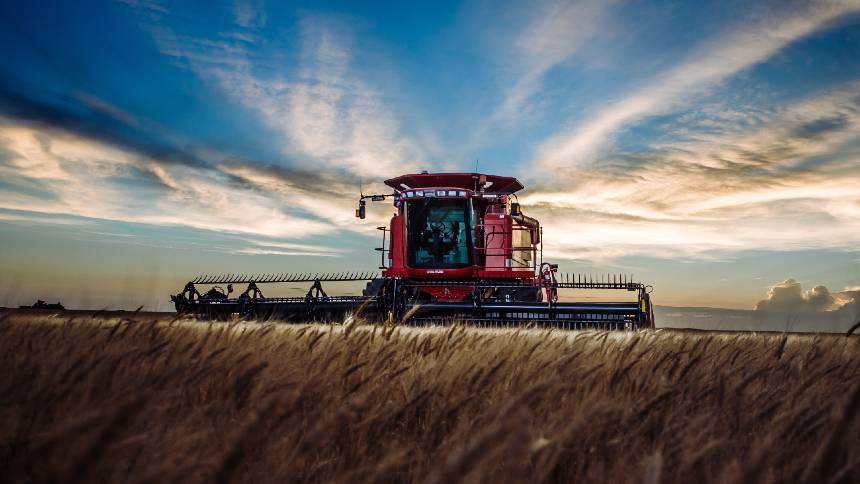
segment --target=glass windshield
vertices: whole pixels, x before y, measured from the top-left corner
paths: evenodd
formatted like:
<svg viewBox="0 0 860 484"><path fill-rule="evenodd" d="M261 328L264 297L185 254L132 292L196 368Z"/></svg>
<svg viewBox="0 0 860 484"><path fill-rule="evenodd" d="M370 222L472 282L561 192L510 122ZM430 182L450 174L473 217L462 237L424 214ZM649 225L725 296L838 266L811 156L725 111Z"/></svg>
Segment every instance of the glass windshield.
<svg viewBox="0 0 860 484"><path fill-rule="evenodd" d="M409 266L415 268L459 268L471 265L469 199L446 199L426 198L428 199L410 200L406 204L407 220L407 261Z"/></svg>

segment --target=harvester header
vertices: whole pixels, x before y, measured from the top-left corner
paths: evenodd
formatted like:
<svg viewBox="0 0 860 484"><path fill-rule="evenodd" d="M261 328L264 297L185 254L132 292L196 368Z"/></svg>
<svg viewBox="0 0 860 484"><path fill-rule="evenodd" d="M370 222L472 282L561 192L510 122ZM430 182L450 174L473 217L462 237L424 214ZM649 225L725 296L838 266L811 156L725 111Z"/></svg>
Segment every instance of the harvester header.
<svg viewBox="0 0 860 484"><path fill-rule="evenodd" d="M635 282L627 275L588 276L579 274L558 274L557 265L543 261L542 229L538 220L523 214L515 193L524 188L517 178L473 173L425 173L402 175L385 181L394 193L360 195L356 216L364 219L366 203L392 199L395 211L388 224L377 228L382 232L379 273L230 275L200 276L188 282L182 292L171 297L178 311L219 318L237 315L307 321L341 318L349 311L370 318L414 324L443 324L455 322L485 326L544 326L569 328L598 327L610 329L633 329L654 327L649 286ZM586 302L560 298L561 289L595 289L628 291L633 297L624 302ZM305 297L265 298L259 285L286 282L312 282ZM322 287L323 281L368 281L362 296L329 296ZM249 284L238 297L230 297L233 283ZM210 285L209 290L201 294L197 285ZM228 284L226 293L219 284Z"/></svg>

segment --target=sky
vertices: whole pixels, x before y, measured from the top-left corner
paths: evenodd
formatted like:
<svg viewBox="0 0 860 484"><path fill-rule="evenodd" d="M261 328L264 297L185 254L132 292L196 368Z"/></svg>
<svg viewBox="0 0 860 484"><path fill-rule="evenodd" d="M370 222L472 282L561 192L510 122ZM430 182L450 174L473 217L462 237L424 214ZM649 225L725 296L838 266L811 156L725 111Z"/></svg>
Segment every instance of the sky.
<svg viewBox="0 0 860 484"><path fill-rule="evenodd" d="M62 300L67 306L170 309L169 296L196 274L376 269L380 226L387 222L393 207L375 203L364 222L353 218L357 193L383 190L382 179L420 170L481 172L517 176L527 188L519 196L525 211L544 225L544 258L558 262L563 272L631 274L655 287L654 301L669 306L821 312L846 310L860 286L860 1L620 1L312 2L220 1L195 3L124 0L100 2L2 2L0 15L0 305L28 304L37 298Z"/></svg>

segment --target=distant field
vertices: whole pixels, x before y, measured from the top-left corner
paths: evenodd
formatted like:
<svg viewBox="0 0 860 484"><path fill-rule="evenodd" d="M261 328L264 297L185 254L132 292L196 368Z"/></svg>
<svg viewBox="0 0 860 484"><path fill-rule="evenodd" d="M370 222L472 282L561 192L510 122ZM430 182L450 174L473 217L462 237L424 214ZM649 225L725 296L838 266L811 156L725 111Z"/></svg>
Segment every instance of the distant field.
<svg viewBox="0 0 860 484"><path fill-rule="evenodd" d="M12 312L0 318L0 481L257 482L294 480L323 482L588 481L611 482L859 482L860 476L860 337L659 331L628 333L445 329L386 329L354 325L320 326L202 323L141 315L56 317Z"/></svg>

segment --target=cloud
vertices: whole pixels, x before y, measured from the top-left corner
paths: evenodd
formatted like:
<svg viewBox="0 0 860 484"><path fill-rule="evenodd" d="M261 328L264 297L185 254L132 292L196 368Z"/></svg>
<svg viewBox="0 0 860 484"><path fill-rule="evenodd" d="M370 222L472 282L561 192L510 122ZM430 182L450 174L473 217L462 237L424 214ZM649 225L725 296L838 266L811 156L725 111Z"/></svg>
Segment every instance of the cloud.
<svg viewBox="0 0 860 484"><path fill-rule="evenodd" d="M553 181L539 180L519 198L530 214L539 218L545 226L545 247L549 255L566 258L604 260L623 255L643 255L672 258L683 257L716 257L742 249L789 250L812 248L851 248L860 245L860 182L860 150L856 147L860 137L860 83L852 82L765 113L755 109L741 111L710 106L692 115L679 118L676 125L666 127L674 141L660 141L637 152L622 154L599 165L555 171Z"/></svg>
<svg viewBox="0 0 860 484"><path fill-rule="evenodd" d="M238 25L245 28L258 28L263 27L266 23L267 17L262 0L234 0L233 5L233 11L235 20Z"/></svg>
<svg viewBox="0 0 860 484"><path fill-rule="evenodd" d="M133 115L102 99L87 93L76 93L61 97L44 94L34 94L26 85L14 85L0 81L0 117L11 118L37 126L60 129L90 139L125 148L165 162L180 163L198 166L205 163L200 155L171 142Z"/></svg>
<svg viewBox="0 0 860 484"><path fill-rule="evenodd" d="M368 228L387 224L391 214L389 205L380 205L372 204L368 206L367 219L359 221L353 217L359 190L354 178L342 176L336 173L310 172L273 166L263 167L256 164L231 161L221 165L220 169L264 196L282 201L289 206L315 216L341 229L367 234ZM365 193L381 193L391 190L380 183L365 185Z"/></svg>
<svg viewBox="0 0 860 484"><path fill-rule="evenodd" d="M546 167L567 167L594 161L611 140L613 135L625 127L648 116L671 112L695 94L701 95L720 82L737 73L769 58L789 44L822 28L842 16L860 10L860 3L853 0L837 1L807 2L795 8L783 3L766 14L739 24L693 49L689 55L672 68L668 69L618 101L588 117L585 124L568 128L550 138L538 149L536 161Z"/></svg>
<svg viewBox="0 0 860 484"><path fill-rule="evenodd" d="M213 82L232 98L259 115L264 123L281 138L281 153L293 164L308 169L317 169L322 166L376 179L414 170L426 160L420 142L400 132L399 122L382 100L382 95L362 79L360 72L353 67L353 54L348 35L349 27L322 17L308 16L301 23L299 67L290 74L255 58L244 43L227 40L215 41L178 36L162 26L153 27L153 34L162 53L182 60L202 78Z"/></svg>
<svg viewBox="0 0 860 484"><path fill-rule="evenodd" d="M70 133L54 130L38 130L21 125L0 124L0 144L7 155L0 162L0 176L4 181L35 183L52 196L35 195L15 189L15 185L0 186L0 209L59 215L65 214L98 219L161 225L178 225L213 231L240 233L283 239L297 239L333 232L335 228L332 224L298 212L286 202L254 191L243 185L229 174L216 169L196 168L181 164L166 164L139 154Z"/></svg>
<svg viewBox="0 0 860 484"><path fill-rule="evenodd" d="M767 299L761 300L755 306L756 311L767 312L798 313L841 311L855 311L860 312L860 300L857 299L860 293L856 291L846 291L839 293L831 293L826 286L820 285L804 292L800 283L794 279L790 278L783 282L770 287Z"/></svg>
<svg viewBox="0 0 860 484"><path fill-rule="evenodd" d="M169 9L164 6L162 2L155 0L118 0L119 2L130 6L140 10L149 12L153 14L165 14L169 13Z"/></svg>
<svg viewBox="0 0 860 484"><path fill-rule="evenodd" d="M617 1L611 0L589 0L571 1L550 0L529 5L530 17L511 45L505 49L505 55L508 59L512 53L517 58L514 80L510 88L506 90L504 100L493 117L510 120L519 118L525 103L537 92L546 73L554 67L567 61L572 57L591 39L604 30L609 14Z"/></svg>
<svg viewBox="0 0 860 484"><path fill-rule="evenodd" d="M835 301L827 287L820 285L808 291L803 291L799 282L791 278L773 286L769 289L767 299L759 301L754 308L758 311L803 312L815 312L833 309Z"/></svg>
<svg viewBox="0 0 860 484"><path fill-rule="evenodd" d="M852 291L831 292L826 286L820 285L805 291L797 280L790 278L781 283L775 284L769 288L767 298L758 302L753 310L712 308L708 307L681 307L655 306L656 323L658 327L692 328L709 330L774 331L829 332L844 333L860 316L860 290Z"/></svg>
<svg viewBox="0 0 860 484"><path fill-rule="evenodd" d="M292 243L288 242L278 242L254 240L248 240L253 246L238 249L232 252L237 254L252 255L274 255L297 256L326 257L339 257L345 254L343 250L317 245Z"/></svg>

